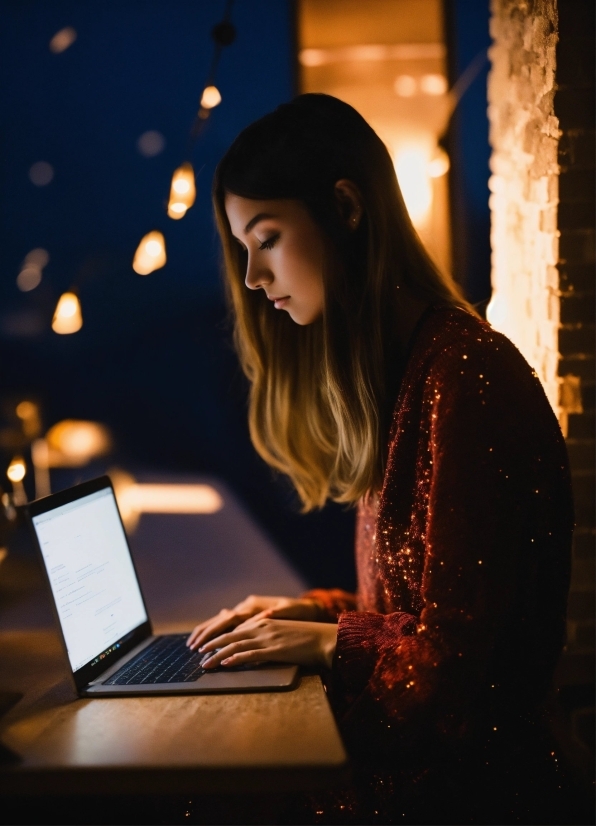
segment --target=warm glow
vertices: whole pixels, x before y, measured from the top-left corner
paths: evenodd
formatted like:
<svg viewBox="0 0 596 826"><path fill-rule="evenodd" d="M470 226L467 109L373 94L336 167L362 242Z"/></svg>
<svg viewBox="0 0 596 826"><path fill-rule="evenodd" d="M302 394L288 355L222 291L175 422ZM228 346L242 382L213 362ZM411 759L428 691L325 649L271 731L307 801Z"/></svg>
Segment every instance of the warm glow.
<svg viewBox="0 0 596 826"><path fill-rule="evenodd" d="M428 218L432 202L432 192L429 174L429 160L428 153L423 146L405 146L398 149L395 156L395 169L404 200L413 224L418 227L424 224Z"/></svg>
<svg viewBox="0 0 596 826"><path fill-rule="evenodd" d="M448 86L446 78L440 74L426 74L421 77L420 85L422 92L428 95L437 96L445 94L447 91Z"/></svg>
<svg viewBox="0 0 596 826"><path fill-rule="evenodd" d="M24 460L20 457L15 457L11 462L6 472L9 480L14 483L18 483L22 481L26 474L26 466Z"/></svg>
<svg viewBox="0 0 596 826"><path fill-rule="evenodd" d="M175 202L168 205L168 216L172 219L177 220L183 217L186 213L187 209L186 205L180 202Z"/></svg>
<svg viewBox="0 0 596 826"><path fill-rule="evenodd" d="M29 420L33 418L37 418L38 414L38 408L36 404L32 402L28 401L21 401L16 407L16 413L19 418L25 421Z"/></svg>
<svg viewBox="0 0 596 826"><path fill-rule="evenodd" d="M400 75L395 79L394 88L396 94L401 97L411 97L415 95L417 90L417 83L415 78L410 75Z"/></svg>
<svg viewBox="0 0 596 826"><path fill-rule="evenodd" d="M165 240L163 234L158 231L151 231L143 237L135 253L132 266L135 272L141 275L146 275L164 266L166 262Z"/></svg>
<svg viewBox="0 0 596 826"><path fill-rule="evenodd" d="M141 484L135 483L121 489L118 495L119 504L124 503L124 510L131 510L142 513L210 514L219 511L223 506L223 500L219 493L209 485L195 484Z"/></svg>
<svg viewBox="0 0 596 826"><path fill-rule="evenodd" d="M48 463L52 466L60 466L77 467L85 465L92 459L105 454L111 449L112 443L109 431L105 426L95 422L78 420L63 420L55 425L47 432L46 439L50 450Z"/></svg>
<svg viewBox="0 0 596 826"><path fill-rule="evenodd" d="M65 27L57 32L50 41L49 48L53 53L60 53L66 50L73 44L77 37L77 34L75 29L71 27Z"/></svg>
<svg viewBox="0 0 596 826"><path fill-rule="evenodd" d="M56 307L52 323L52 329L59 334L71 334L80 330L83 324L80 303L78 297L73 292L67 292L61 296Z"/></svg>
<svg viewBox="0 0 596 826"><path fill-rule="evenodd" d="M201 99L201 106L206 109L210 109L219 105L222 99L219 90L214 86L212 85L205 88Z"/></svg>
<svg viewBox="0 0 596 826"><path fill-rule="evenodd" d="M192 165L186 161L175 171L172 178L168 210L169 217L176 219L183 217L188 209L194 204L196 196L196 190L194 172Z"/></svg>
<svg viewBox="0 0 596 826"><path fill-rule="evenodd" d="M190 185L188 181L184 180L173 180L172 187L177 194L184 194L190 191Z"/></svg>
<svg viewBox="0 0 596 826"><path fill-rule="evenodd" d="M20 272L16 279L16 283L19 290L23 292L27 292L33 290L41 283L42 277L42 273L40 268L36 266L25 266Z"/></svg>
<svg viewBox="0 0 596 826"><path fill-rule="evenodd" d="M428 173L431 178L440 178L448 172L450 168L450 160L448 154L442 148L438 148L433 159L429 162L428 169Z"/></svg>

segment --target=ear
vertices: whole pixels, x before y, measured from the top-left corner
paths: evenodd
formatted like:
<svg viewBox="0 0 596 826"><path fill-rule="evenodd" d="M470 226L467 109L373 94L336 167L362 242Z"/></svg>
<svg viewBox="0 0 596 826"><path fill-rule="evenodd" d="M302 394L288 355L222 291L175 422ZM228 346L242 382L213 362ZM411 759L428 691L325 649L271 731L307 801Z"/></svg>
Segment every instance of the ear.
<svg viewBox="0 0 596 826"><path fill-rule="evenodd" d="M336 201L340 215L345 222L349 230L353 231L358 227L364 210L363 201L360 191L356 185L348 179L341 179L335 183L334 189Z"/></svg>

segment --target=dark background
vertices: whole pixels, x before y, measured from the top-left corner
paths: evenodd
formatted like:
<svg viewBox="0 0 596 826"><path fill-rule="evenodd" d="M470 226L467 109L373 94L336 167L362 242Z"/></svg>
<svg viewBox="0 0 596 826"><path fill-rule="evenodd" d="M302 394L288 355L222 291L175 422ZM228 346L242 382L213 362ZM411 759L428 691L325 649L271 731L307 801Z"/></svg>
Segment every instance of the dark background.
<svg viewBox="0 0 596 826"><path fill-rule="evenodd" d="M165 210L172 170L184 159L189 131L213 53L210 30L223 17L224 0L85 0L81 2L0 1L0 267L0 413L6 426L16 403L26 397L40 402L46 427L66 417L104 421L114 433L117 449L110 464L219 475L230 484L300 572L313 584L353 588L353 512L333 505L318 513L301 517L295 495L255 456L246 431L246 388L231 347L223 299L209 193L214 166L241 128L296 93L295 5L291 0L237 0L232 13L238 39L223 53L216 81L223 97L193 152L198 188L197 203L180 222L168 219ZM486 73L482 71L461 102L448 140L452 158L451 187L457 210L454 250L458 271L474 302L489 298L488 133L486 118ZM446 15L452 81L488 42L488 4L477 0L449 0ZM154 228L165 232L168 265L146 277L135 275L130 264L140 238ZM59 294L74 286L79 292L85 326L76 335L60 336L51 331L51 319ZM35 246L46 248L51 256L40 287L22 294L14 283L25 254ZM164 151L152 159L140 156L135 144L140 135L149 130L161 131L167 141ZM75 28L78 38L64 53L52 54L47 46L52 36L66 25ZM28 169L39 160L50 162L56 175L50 184L40 188L29 182Z"/></svg>

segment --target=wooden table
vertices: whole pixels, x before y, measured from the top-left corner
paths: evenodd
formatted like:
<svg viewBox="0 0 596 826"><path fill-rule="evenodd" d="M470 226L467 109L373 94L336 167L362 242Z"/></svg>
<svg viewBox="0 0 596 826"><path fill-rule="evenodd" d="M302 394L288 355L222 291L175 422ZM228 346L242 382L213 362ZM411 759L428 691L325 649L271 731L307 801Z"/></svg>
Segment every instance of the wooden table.
<svg viewBox="0 0 596 826"><path fill-rule="evenodd" d="M0 705L19 699L0 719L0 741L15 754L15 762L5 761L0 770L0 793L94 793L263 792L317 788L333 785L346 775L346 755L318 674L303 674L294 691L227 695L78 699L65 673L63 657L56 632L43 619L48 616L34 558L15 554L6 561L5 581L28 582L11 602L4 591L5 618L2 622L2 593L0 589ZM219 485L226 504L220 515L181 517L188 529L186 545L180 543L180 529L167 553L160 552L147 541L144 548L139 544L143 530L134 538L133 547L141 581L147 594L150 615L158 614L157 633L187 631L203 612L182 619L179 605L205 604L210 587L207 576L193 583L190 576L202 555L212 558L218 518L229 555L224 565L231 572L230 544L241 558L244 548L257 548L262 582L252 568L251 591L269 592L268 571L272 571L276 590L299 591L303 585L226 489ZM166 622L163 596L176 592L180 599L171 622ZM231 575L222 579L228 592L240 587ZM159 535L158 516L152 516L151 536ZM246 571L246 559L238 559L238 569ZM174 517L166 517L172 529ZM30 621L36 609L38 621Z"/></svg>

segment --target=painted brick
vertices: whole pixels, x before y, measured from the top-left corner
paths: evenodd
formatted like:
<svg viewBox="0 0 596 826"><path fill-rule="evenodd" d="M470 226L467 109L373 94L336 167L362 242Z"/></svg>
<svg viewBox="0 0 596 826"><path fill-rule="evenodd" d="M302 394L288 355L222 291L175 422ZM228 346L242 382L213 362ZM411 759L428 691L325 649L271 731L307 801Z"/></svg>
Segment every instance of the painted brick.
<svg viewBox="0 0 596 826"><path fill-rule="evenodd" d="M559 162L564 167L572 166L575 167L583 167L587 169L594 169L595 164L594 149L595 138L594 129L581 129L579 130L570 130L562 134L559 143Z"/></svg>
<svg viewBox="0 0 596 826"><path fill-rule="evenodd" d="M595 346L595 328L594 324L580 324L576 325L570 325L560 328L558 337L560 354L569 355L577 353L587 353L594 352Z"/></svg>
<svg viewBox="0 0 596 826"><path fill-rule="evenodd" d="M593 323L595 318L594 293L569 294L566 294L559 297L560 320L562 324Z"/></svg>
<svg viewBox="0 0 596 826"><path fill-rule="evenodd" d="M591 170L562 168L559 178L559 198L561 202L581 200L591 202L594 200L594 191L596 183L596 177L593 167Z"/></svg>
<svg viewBox="0 0 596 826"><path fill-rule="evenodd" d="M575 291L591 293L594 291L595 283L595 274L593 265L585 262L559 262L558 266L560 281L559 285L562 292L566 292Z"/></svg>
<svg viewBox="0 0 596 826"><path fill-rule="evenodd" d="M594 438L595 429L594 424L594 411L587 411L581 414L569 414L568 419L568 438L583 439L589 439Z"/></svg>
<svg viewBox="0 0 596 826"><path fill-rule="evenodd" d="M569 375L579 376L582 381L594 382L595 370L595 361L593 356L581 354L576 357L564 357L559 360L558 365L558 374L562 377Z"/></svg>
<svg viewBox="0 0 596 826"><path fill-rule="evenodd" d="M584 411L593 411L595 407L596 397L596 387L594 383L591 383L587 382L582 383L580 388L581 398L581 404Z"/></svg>
<svg viewBox="0 0 596 826"><path fill-rule="evenodd" d="M560 120L565 122L567 128L584 128L589 129L593 128L596 114L596 109L594 95L594 83L593 78L591 85L579 88L575 86L567 88L560 88L557 92L555 102L555 111Z"/></svg>
<svg viewBox="0 0 596 826"><path fill-rule="evenodd" d="M596 259L595 247L596 241L595 233L594 229L581 229L572 230L566 229L561 233L559 245L560 257L562 261L573 263L593 263Z"/></svg>
<svg viewBox="0 0 596 826"><path fill-rule="evenodd" d="M558 208L558 226L560 230L573 229L577 227L592 228L596 222L596 203L593 197L591 201L561 202Z"/></svg>
<svg viewBox="0 0 596 826"><path fill-rule="evenodd" d="M595 497L596 489L594 471L584 473L572 472L572 483L574 499L576 524L581 526L590 527L594 526L595 516Z"/></svg>
<svg viewBox="0 0 596 826"><path fill-rule="evenodd" d="M567 447L570 463L575 471L588 471L594 468L595 452L595 443L594 439L571 439L567 438Z"/></svg>
<svg viewBox="0 0 596 826"><path fill-rule="evenodd" d="M593 529L583 529L580 527L575 529L573 540L573 555L579 559L594 558L596 555L596 535Z"/></svg>
<svg viewBox="0 0 596 826"><path fill-rule="evenodd" d="M569 595L568 608L568 615L571 620L581 620L594 615L596 604L594 593L584 592L575 592L571 591Z"/></svg>

